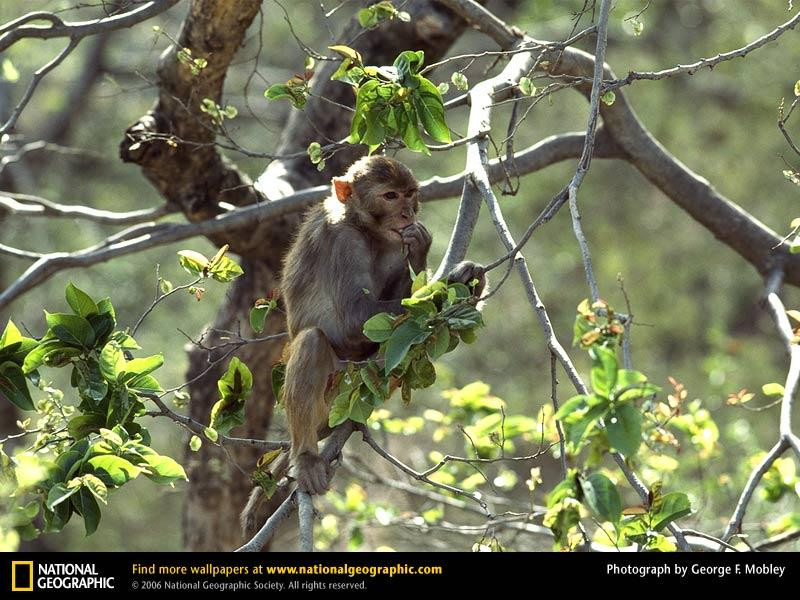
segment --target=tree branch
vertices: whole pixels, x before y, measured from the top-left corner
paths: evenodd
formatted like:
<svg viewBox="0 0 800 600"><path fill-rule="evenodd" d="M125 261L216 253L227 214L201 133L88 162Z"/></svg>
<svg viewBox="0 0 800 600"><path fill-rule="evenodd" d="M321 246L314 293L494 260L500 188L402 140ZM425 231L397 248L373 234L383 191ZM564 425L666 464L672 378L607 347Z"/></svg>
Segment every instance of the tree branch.
<svg viewBox="0 0 800 600"><path fill-rule="evenodd" d="M79 205L64 205L33 195L9 192L0 190L0 207L13 215L36 217L80 218L105 225L130 225L153 221L172 213L177 212L175 208L165 205L157 207L133 211L119 212L95 209L87 206Z"/></svg>
<svg viewBox="0 0 800 600"><path fill-rule="evenodd" d="M154 0L124 13L98 19L78 22L70 22L64 21L54 13L44 12L29 13L5 24L0 27L0 52L4 51L17 41L28 38L49 39L66 37L75 40L80 40L85 37L130 27L147 20L165 11L181 0ZM50 25L46 26L31 24L33 21L49 20Z"/></svg>
<svg viewBox="0 0 800 600"><path fill-rule="evenodd" d="M281 505L269 518L262 528L257 532L253 538L236 550L236 552L256 552L262 549L273 536L278 525L292 513L298 502L296 489L294 490ZM329 463L334 461L340 454L348 439L355 429L353 421L348 421L335 428L327 440L320 455ZM308 510L308 503L303 510ZM307 524L307 518L303 522ZM311 508L313 515L313 504Z"/></svg>

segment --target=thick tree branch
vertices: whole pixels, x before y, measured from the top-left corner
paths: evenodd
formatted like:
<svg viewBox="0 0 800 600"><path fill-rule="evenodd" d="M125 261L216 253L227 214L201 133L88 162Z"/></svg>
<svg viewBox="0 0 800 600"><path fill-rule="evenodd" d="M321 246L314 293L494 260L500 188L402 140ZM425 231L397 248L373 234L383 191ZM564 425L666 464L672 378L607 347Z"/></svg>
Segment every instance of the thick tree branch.
<svg viewBox="0 0 800 600"><path fill-rule="evenodd" d="M330 192L329 186L319 186L303 190L281 199L243 207L219 216L195 223L177 224L148 224L126 230L90 247L70 253L64 252L42 254L6 247L4 253L37 261L0 294L0 309L23 294L65 269L86 267L154 247L202 235L219 237L221 241L232 240L234 232L259 223L278 224L285 216L298 213L314 203L323 200ZM583 137L579 132L550 137L513 156L519 174L533 172L564 159L580 155ZM460 174L450 177L434 177L421 183L420 190L424 202L455 196L464 185L465 177ZM622 150L600 130L594 152L599 158L623 157ZM501 160L492 160L489 167L491 181L500 181L505 176ZM65 209L66 205L54 205Z"/></svg>

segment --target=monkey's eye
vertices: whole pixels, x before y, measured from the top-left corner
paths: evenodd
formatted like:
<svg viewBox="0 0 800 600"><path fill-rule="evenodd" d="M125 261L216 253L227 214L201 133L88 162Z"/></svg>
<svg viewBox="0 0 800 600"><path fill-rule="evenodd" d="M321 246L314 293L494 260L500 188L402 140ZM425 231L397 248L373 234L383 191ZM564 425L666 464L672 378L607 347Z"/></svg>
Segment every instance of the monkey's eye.
<svg viewBox="0 0 800 600"><path fill-rule="evenodd" d="M390 191L383 194L384 198L388 200L394 200L398 198L398 194L394 191Z"/></svg>

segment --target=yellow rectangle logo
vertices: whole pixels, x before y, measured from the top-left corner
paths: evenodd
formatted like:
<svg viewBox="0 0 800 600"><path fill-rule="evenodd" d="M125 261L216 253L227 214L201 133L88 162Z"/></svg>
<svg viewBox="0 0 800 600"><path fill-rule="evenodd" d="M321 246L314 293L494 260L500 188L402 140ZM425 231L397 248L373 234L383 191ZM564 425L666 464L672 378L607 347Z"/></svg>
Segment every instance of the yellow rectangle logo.
<svg viewBox="0 0 800 600"><path fill-rule="evenodd" d="M33 583L34 579L33 568L33 561L11 561L12 575L12 580L11 591L33 591ZM27 566L27 573L23 570ZM21 575L18 582L18 573Z"/></svg>

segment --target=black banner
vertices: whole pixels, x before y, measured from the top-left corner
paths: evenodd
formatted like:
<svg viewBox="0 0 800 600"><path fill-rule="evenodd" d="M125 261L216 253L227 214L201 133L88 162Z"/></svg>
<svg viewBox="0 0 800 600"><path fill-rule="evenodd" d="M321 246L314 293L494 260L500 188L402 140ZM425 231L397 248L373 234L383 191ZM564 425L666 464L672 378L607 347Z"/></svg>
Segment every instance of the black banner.
<svg viewBox="0 0 800 600"><path fill-rule="evenodd" d="M519 587L532 591L561 586L564 592L609 590L608 585L619 584L618 590L631 590L639 585L680 586L757 584L762 592L771 589L798 589L800 568L797 554L785 553L714 554L552 553L531 554L519 553L369 553L262 554L92 553L5 553L0 575L0 588L4 597L8 592L34 594L125 592L130 595L185 592L232 592L250 594L323 593L436 592L497 593Z"/></svg>

